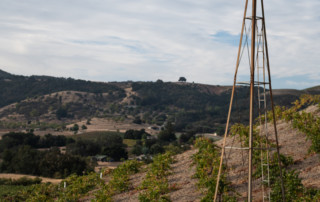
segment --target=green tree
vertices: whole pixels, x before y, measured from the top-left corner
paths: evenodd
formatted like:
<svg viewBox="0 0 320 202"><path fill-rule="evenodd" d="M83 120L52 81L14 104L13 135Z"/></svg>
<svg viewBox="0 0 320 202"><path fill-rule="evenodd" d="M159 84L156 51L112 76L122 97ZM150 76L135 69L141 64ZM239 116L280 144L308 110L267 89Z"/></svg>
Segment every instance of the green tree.
<svg viewBox="0 0 320 202"><path fill-rule="evenodd" d="M79 129L79 125L78 124L74 124L72 128L71 127L71 131L77 132Z"/></svg>
<svg viewBox="0 0 320 202"><path fill-rule="evenodd" d="M82 125L81 129L82 127L82 130L84 130L88 128L84 125Z"/></svg>
<svg viewBox="0 0 320 202"><path fill-rule="evenodd" d="M180 77L178 81L181 82L186 82L188 80L184 77Z"/></svg>
<svg viewBox="0 0 320 202"><path fill-rule="evenodd" d="M167 142L175 141L176 139L175 133L174 126L171 122L168 122L165 126L164 130L161 131L158 136L158 139L162 141Z"/></svg>

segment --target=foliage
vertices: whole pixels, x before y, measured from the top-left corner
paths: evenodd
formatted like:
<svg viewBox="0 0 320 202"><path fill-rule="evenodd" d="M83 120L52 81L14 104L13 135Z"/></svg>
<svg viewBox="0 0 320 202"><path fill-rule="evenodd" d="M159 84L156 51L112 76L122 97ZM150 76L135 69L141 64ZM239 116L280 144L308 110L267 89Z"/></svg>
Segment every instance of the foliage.
<svg viewBox="0 0 320 202"><path fill-rule="evenodd" d="M84 195L95 188L97 188L103 181L99 176L97 173L89 173L89 174L82 176L72 175L60 183L60 187L64 187L64 183L66 184L66 188L61 189L61 190L58 197L59 197L59 201L77 201L81 198L80 197Z"/></svg>
<svg viewBox="0 0 320 202"><path fill-rule="evenodd" d="M70 78L58 78L46 76L31 76L29 77L12 75L8 74L10 79L10 81L3 79L0 80L0 86L2 90L0 92L0 96L4 99L1 99L0 104L1 107L15 102L18 102L27 98L42 95L48 94L61 91L68 91L68 90L89 92L94 93L107 93L111 92L118 97L124 97L125 95L124 90L114 84L110 83L103 83L93 82L81 80L77 80Z"/></svg>
<svg viewBox="0 0 320 202"><path fill-rule="evenodd" d="M179 142L182 143L187 143L194 140L195 138L196 132L194 131L187 131L186 133L182 133L179 138Z"/></svg>
<svg viewBox="0 0 320 202"><path fill-rule="evenodd" d="M164 130L163 130L159 133L158 138L160 141L169 142L176 140L174 125L170 122L168 122L165 126Z"/></svg>
<svg viewBox="0 0 320 202"><path fill-rule="evenodd" d="M300 99L295 101L292 107L288 108L276 106L275 109L275 119L283 119L288 122L291 122L293 127L298 129L306 134L308 139L310 139L312 143L310 150L319 153L320 151L320 119L311 113L307 113L304 111L299 111L313 104L318 104L320 101L320 95L304 95L300 97ZM320 197L320 191L304 188L299 177L299 173L295 170L287 171L288 167L293 164L293 159L280 154L280 161L283 167L282 173L286 196L285 196L287 201L317 201ZM270 159L270 173L271 197L272 201L282 201L280 174L277 155L275 153ZM231 133L239 135L240 139L247 145L248 133L249 129L241 124L235 124L231 129ZM256 136L257 132L254 132L254 147L259 147L259 141L261 144L261 138ZM256 170L255 177L261 177L261 166L259 166L255 163ZM270 110L267 114L268 121L273 121L273 115ZM258 160L259 156L254 154L253 157ZM260 117L264 120L264 116Z"/></svg>
<svg viewBox="0 0 320 202"><path fill-rule="evenodd" d="M82 130L86 130L87 128L87 126L86 125L82 125L81 128Z"/></svg>
<svg viewBox="0 0 320 202"><path fill-rule="evenodd" d="M66 138L66 137L62 135L54 136L50 134L47 134L43 137L38 136L33 134L34 133L26 133L20 132L16 133L14 132L10 132L10 133L3 135L1 140L0 141L0 153L4 151L6 149L8 149L23 145L27 145L33 148L45 148L56 147L65 146L66 144L74 142L74 140L70 138Z"/></svg>
<svg viewBox="0 0 320 202"><path fill-rule="evenodd" d="M165 151L165 152L169 152L173 154L174 155L182 153L182 152L187 150L191 148L187 145L178 145L170 144L168 145L167 145L163 147Z"/></svg>
<svg viewBox="0 0 320 202"><path fill-rule="evenodd" d="M236 123L238 124L235 124L231 127L230 132L232 136L239 136L240 143L241 141L244 147L249 147L249 126L246 126L242 124ZM255 125L253 129L253 135L252 133L253 138L252 147L257 148L261 147L262 144L263 146L266 142L267 141L260 136L259 137L259 133ZM253 150L252 157L253 164L257 167L261 161L261 152L258 150ZM270 146L270 141L269 144Z"/></svg>
<svg viewBox="0 0 320 202"><path fill-rule="evenodd" d="M140 96L134 97L135 103L145 112L152 112L153 123L163 123L163 120L157 120L156 117L166 115L165 118L175 122L176 130L181 131L192 128L200 132L204 132L206 131L211 132L215 131L215 123L224 123L226 118L223 115L228 107L224 104L230 100L230 92L224 92L220 94L211 93L205 86L188 84L184 85L178 85L174 83L166 82L146 82L140 83L136 82L132 84L132 90Z"/></svg>
<svg viewBox="0 0 320 202"><path fill-rule="evenodd" d="M40 139L40 136L36 136L32 133L16 133L12 132L2 136L2 138L0 141L0 152L2 152L6 149L8 149L21 145L28 145L34 148L36 148Z"/></svg>
<svg viewBox="0 0 320 202"><path fill-rule="evenodd" d="M285 193L286 193L285 197L287 201L292 201L302 194L303 190L303 186L297 172L293 171L285 172L284 170L283 175L283 181L285 189ZM271 197L272 201L282 201L282 199L281 182L279 178L272 186L272 188Z"/></svg>
<svg viewBox="0 0 320 202"><path fill-rule="evenodd" d="M31 186L15 185L0 185L0 195L1 201L18 201L18 197L17 196L19 192L25 191L31 188Z"/></svg>
<svg viewBox="0 0 320 202"><path fill-rule="evenodd" d="M125 144L123 144L123 140L120 133L108 132L92 132L74 136L76 143L67 145L67 153L75 155L87 156L91 156L99 154L106 155L116 161L118 161L122 158L127 159L128 157Z"/></svg>
<svg viewBox="0 0 320 202"><path fill-rule="evenodd" d="M149 167L149 169L143 182L142 181L141 189L145 189L144 190L139 196L139 201L144 201L142 202L151 201L171 201L169 197L165 194L169 192L170 190L170 185L169 187L167 176L171 174L170 170L171 168L170 163L171 165L174 161L174 160L171 153L164 153L166 154L161 154L156 156L153 158L153 162Z"/></svg>
<svg viewBox="0 0 320 202"><path fill-rule="evenodd" d="M124 139L137 139L135 140L142 139L145 135L145 137L150 136L152 136L149 133L145 132L145 129L137 130L130 129L126 131L124 135Z"/></svg>
<svg viewBox="0 0 320 202"><path fill-rule="evenodd" d="M68 117L68 112L66 108L65 107L61 107L57 109L56 114L57 119L61 120L59 119L64 118Z"/></svg>
<svg viewBox="0 0 320 202"><path fill-rule="evenodd" d="M24 189L22 189L14 193L10 194L9 194L2 200L6 201L26 201L30 202L37 201L54 201L54 199L58 196L59 192L59 187L56 185L50 184L46 183L48 184L39 184L28 186Z"/></svg>
<svg viewBox="0 0 320 202"><path fill-rule="evenodd" d="M30 130L38 128L38 129L43 130L49 129L61 130L65 129L66 125L66 123L58 123L50 122L52 123L44 122L36 122L28 123L15 120L13 121L2 121L4 120L0 121L0 128L11 129L17 129L26 128L26 130Z"/></svg>
<svg viewBox="0 0 320 202"><path fill-rule="evenodd" d="M81 139L80 139L75 142L76 143L68 144L66 148L66 152L73 155L88 156L93 156L98 154L101 153L101 146L99 143L91 141L85 141Z"/></svg>
<svg viewBox="0 0 320 202"><path fill-rule="evenodd" d="M296 128L307 135L307 139L311 140L312 144L310 151L317 152L315 153L320 153L320 118L316 116L311 113L308 113L304 111L298 111L310 105L315 104L319 106L320 100L320 95L302 95L299 100L294 101L294 106L288 109L277 107L276 113L276 117L283 119L288 122L291 122L293 127ZM272 116L270 111L268 114L269 120L273 120Z"/></svg>
<svg viewBox="0 0 320 202"><path fill-rule="evenodd" d="M166 152L165 151L165 150L160 144L156 143L157 144L153 144L150 148L150 152L149 150L150 154L158 154Z"/></svg>
<svg viewBox="0 0 320 202"><path fill-rule="evenodd" d="M78 124L74 124L70 129L70 130L75 132L76 134L79 129L79 125Z"/></svg>
<svg viewBox="0 0 320 202"><path fill-rule="evenodd" d="M6 117L10 114L16 113L22 115L28 120L36 120L46 114L55 114L57 118L63 121L67 119L92 117L96 116L101 117L111 117L117 120L120 120L127 116L138 117L135 122L140 123L146 122L161 125L168 120L175 122L176 130L181 132L191 129L197 132L219 132L226 122L226 118L225 114L228 109L227 103L230 101L230 91L227 87L211 86L189 83L183 85L175 83L158 81L156 82L140 82L102 83L71 79L40 76L33 76L29 77L10 75L8 80L1 80L0 85L1 89L0 94L3 98L0 102L0 107L5 106L9 104L16 103L16 108L7 109L1 112L0 117ZM240 114L247 114L248 110L248 104L247 87L237 89L237 95L236 93L237 105L240 110ZM65 102L57 92L63 91L71 92L76 96L80 98L80 102ZM297 96L282 96L275 96L275 103L284 104L288 107ZM119 102L126 96L124 87L132 86L133 93L130 97L130 105ZM11 127L20 128L14 120L9 123L0 124L0 127ZM242 123L246 123L248 119L241 119ZM51 93L51 96L43 96ZM56 92L56 96L52 94Z"/></svg>
<svg viewBox="0 0 320 202"><path fill-rule="evenodd" d="M186 82L188 80L184 77L179 77L179 80L177 81L182 82Z"/></svg>
<svg viewBox="0 0 320 202"><path fill-rule="evenodd" d="M140 116L136 116L133 121L133 123L138 124L142 124L142 120L141 120Z"/></svg>
<svg viewBox="0 0 320 202"><path fill-rule="evenodd" d="M286 191L286 200L291 201L297 198L297 196L301 194L303 190L303 187L301 183L301 179L298 178L298 174L293 171L287 171L288 167L293 164L293 158L285 156L280 154L280 160L283 171L283 176L284 184ZM270 160L269 165L269 169L270 183L272 191L271 197L272 201L282 201L281 189L280 172L278 161L278 157L277 153L274 153L273 156L268 158ZM231 131L232 135L238 135L240 140L244 143L244 146L248 146L249 128L240 124L236 124L232 126ZM269 155L264 151L253 151L253 164L255 168L254 177L258 178L261 177L263 166L259 163L261 163L261 155ZM254 137L253 142L253 147L259 148L263 142L258 134L256 130L254 130L253 137ZM269 142L269 146L273 146Z"/></svg>
<svg viewBox="0 0 320 202"><path fill-rule="evenodd" d="M0 188L5 188L0 190L1 201L79 201L80 198L87 195L91 190L100 189L96 194L97 198L95 199L98 201L110 201L113 194L121 192L130 188L129 175L133 174L138 172L141 166L141 163L136 161L127 161L114 170L113 172L109 173L111 179L108 184L105 184L98 174L93 172L82 176L72 175L62 181L59 185L47 184L39 184L23 187L10 185L10 187L7 185L0 185Z"/></svg>
<svg viewBox="0 0 320 202"><path fill-rule="evenodd" d="M18 179L14 179L8 178L10 179L4 178L0 178L0 185L20 185L25 186L34 184L38 184L41 183L42 179L38 177L34 178L35 179L24 177L22 177Z"/></svg>
<svg viewBox="0 0 320 202"><path fill-rule="evenodd" d="M3 162L0 165L0 171L2 172L27 174L44 176L45 177L49 177L62 178L67 176L73 173L80 175L85 171L89 171L93 169L92 165L84 159L79 157L66 154L61 154L58 149L53 149L46 151L38 151L33 149L29 146L20 146L20 147L4 151L2 155Z"/></svg>
<svg viewBox="0 0 320 202"><path fill-rule="evenodd" d="M103 184L101 185L101 189L95 194L96 198L95 200L98 201L112 201L112 196L118 193L120 193L128 190L132 187L129 180L129 176L135 173L139 172L140 166L141 168L142 163L135 160L129 160L119 166L114 170L111 173L111 179L108 184Z"/></svg>
<svg viewBox="0 0 320 202"><path fill-rule="evenodd" d="M211 140L204 138L197 138L195 142L195 147L199 150L193 157L194 164L196 165L196 170L195 177L199 179L198 184L199 188L204 188L205 197L201 201L212 201L214 197L216 185L218 170L219 172L220 158L219 149L215 146ZM218 195L219 199L226 201L236 201L235 197L228 194L232 191L229 187L230 183L226 181L225 175L221 175L220 177Z"/></svg>
<svg viewBox="0 0 320 202"><path fill-rule="evenodd" d="M138 140L130 139L123 139L123 143L129 147L130 147L130 148L135 146L137 141Z"/></svg>
<svg viewBox="0 0 320 202"><path fill-rule="evenodd" d="M138 156L142 154L143 154L143 146L138 144L135 144L132 149L131 152L133 154Z"/></svg>

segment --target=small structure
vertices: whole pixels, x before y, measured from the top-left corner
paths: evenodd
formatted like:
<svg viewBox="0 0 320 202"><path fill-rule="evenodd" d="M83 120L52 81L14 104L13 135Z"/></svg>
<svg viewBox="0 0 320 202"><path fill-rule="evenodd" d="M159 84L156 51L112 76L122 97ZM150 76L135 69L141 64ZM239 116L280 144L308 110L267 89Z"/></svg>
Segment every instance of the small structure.
<svg viewBox="0 0 320 202"><path fill-rule="evenodd" d="M156 126L151 126L147 128L150 129L158 131L160 130L160 128Z"/></svg>
<svg viewBox="0 0 320 202"><path fill-rule="evenodd" d="M97 156L93 156L92 159L97 161L106 162L107 160L107 156L105 155L95 155Z"/></svg>

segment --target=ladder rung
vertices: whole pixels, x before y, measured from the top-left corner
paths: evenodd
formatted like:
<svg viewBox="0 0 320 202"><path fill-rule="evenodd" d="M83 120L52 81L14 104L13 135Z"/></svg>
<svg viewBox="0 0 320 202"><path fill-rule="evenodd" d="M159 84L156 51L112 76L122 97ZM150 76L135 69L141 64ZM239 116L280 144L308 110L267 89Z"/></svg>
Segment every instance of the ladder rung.
<svg viewBox="0 0 320 202"><path fill-rule="evenodd" d="M250 82L236 82L236 84L246 85L250 85Z"/></svg>
<svg viewBox="0 0 320 202"><path fill-rule="evenodd" d="M250 148L246 147L231 147L227 146L224 148L229 149L243 150L247 150Z"/></svg>
<svg viewBox="0 0 320 202"><path fill-rule="evenodd" d="M260 17L257 17L256 15L256 20L262 20L264 18ZM252 20L252 16L248 16L250 17L246 17L245 19Z"/></svg>
<svg viewBox="0 0 320 202"><path fill-rule="evenodd" d="M243 150L248 150L251 148L247 147L234 147L226 146L223 148L228 149ZM260 148L254 147L251 149L258 150L274 150L277 148Z"/></svg>
<svg viewBox="0 0 320 202"><path fill-rule="evenodd" d="M250 85L250 82L245 82L239 81L241 82L236 82L236 84L245 85ZM269 82L259 82L255 81L254 84L255 85L260 84L258 85L263 84L269 84Z"/></svg>
<svg viewBox="0 0 320 202"><path fill-rule="evenodd" d="M255 82L255 84L269 84L269 82Z"/></svg>
<svg viewBox="0 0 320 202"><path fill-rule="evenodd" d="M259 148L256 147L252 149L261 150L276 150L276 148Z"/></svg>
<svg viewBox="0 0 320 202"><path fill-rule="evenodd" d="M262 166L268 166L270 164L262 164Z"/></svg>

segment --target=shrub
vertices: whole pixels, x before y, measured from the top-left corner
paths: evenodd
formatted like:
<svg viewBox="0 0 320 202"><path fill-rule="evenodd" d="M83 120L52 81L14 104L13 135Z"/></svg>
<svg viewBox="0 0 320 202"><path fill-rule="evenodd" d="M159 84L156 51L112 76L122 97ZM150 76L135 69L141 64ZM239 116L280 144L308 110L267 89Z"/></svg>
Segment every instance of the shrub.
<svg viewBox="0 0 320 202"><path fill-rule="evenodd" d="M161 154L154 157L153 162L149 167L149 169L143 182L142 181L141 189L145 189L144 190L139 196L139 200L142 201L171 201L169 197L165 194L169 192L170 190L170 185L169 187L167 176L171 174L170 170L171 168L170 163L171 165L174 161L171 153L164 153L166 154Z"/></svg>

